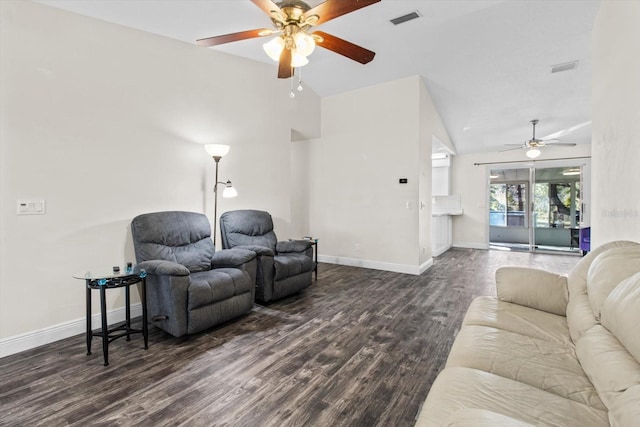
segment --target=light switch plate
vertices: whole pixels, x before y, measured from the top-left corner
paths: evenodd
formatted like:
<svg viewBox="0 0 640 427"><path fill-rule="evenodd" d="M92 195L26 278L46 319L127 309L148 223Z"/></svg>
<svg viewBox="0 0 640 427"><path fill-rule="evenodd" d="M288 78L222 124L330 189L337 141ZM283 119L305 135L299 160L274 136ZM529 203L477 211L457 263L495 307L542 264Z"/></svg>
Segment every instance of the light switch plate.
<svg viewBox="0 0 640 427"><path fill-rule="evenodd" d="M17 200L17 215L44 215L46 212L46 201L41 199L34 200Z"/></svg>

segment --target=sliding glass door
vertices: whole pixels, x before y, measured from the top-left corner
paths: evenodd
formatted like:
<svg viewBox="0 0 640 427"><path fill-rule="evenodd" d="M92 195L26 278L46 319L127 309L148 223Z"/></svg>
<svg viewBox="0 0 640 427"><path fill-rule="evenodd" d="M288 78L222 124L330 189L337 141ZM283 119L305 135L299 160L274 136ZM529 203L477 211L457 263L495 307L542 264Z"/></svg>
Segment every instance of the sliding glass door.
<svg viewBox="0 0 640 427"><path fill-rule="evenodd" d="M530 189L528 168L512 168L508 169L491 169L489 192L489 207L490 243L497 247L503 247L520 250L529 250L529 222L530 215L528 202Z"/></svg>
<svg viewBox="0 0 640 427"><path fill-rule="evenodd" d="M581 184L582 166L564 167L535 168L534 172L533 199L533 238L535 250L566 251L579 251L579 230L581 222Z"/></svg>
<svg viewBox="0 0 640 427"><path fill-rule="evenodd" d="M489 209L490 247L498 249L530 251L572 252L579 253L579 228L584 225L584 208L586 204L584 192L585 163L578 163L540 162L535 166L527 165L502 169L494 168L490 170L489 199Z"/></svg>

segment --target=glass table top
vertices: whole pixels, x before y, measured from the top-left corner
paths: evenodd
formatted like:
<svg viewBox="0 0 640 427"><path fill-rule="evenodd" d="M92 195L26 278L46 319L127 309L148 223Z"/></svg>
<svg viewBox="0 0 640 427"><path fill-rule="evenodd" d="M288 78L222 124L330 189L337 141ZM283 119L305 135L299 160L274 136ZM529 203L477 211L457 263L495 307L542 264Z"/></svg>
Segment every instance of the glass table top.
<svg viewBox="0 0 640 427"><path fill-rule="evenodd" d="M141 271L134 265L128 269L127 266L118 266L120 271L114 271L114 267L104 267L93 268L73 274L73 277L77 279L85 279L89 280L106 279L120 278L139 275Z"/></svg>

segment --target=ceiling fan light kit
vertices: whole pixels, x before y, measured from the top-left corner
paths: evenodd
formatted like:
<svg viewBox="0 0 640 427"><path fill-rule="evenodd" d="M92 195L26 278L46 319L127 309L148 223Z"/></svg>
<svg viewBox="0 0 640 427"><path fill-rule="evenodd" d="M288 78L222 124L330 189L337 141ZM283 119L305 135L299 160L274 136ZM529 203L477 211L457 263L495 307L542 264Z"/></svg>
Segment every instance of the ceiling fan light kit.
<svg viewBox="0 0 640 427"><path fill-rule="evenodd" d="M251 30L196 40L198 45L208 47L231 42L277 34L273 39L263 45L264 50L270 58L279 63L278 70L278 78L286 79L293 76L296 69L309 64L308 56L314 52L316 45L320 46L358 62L365 64L373 60L375 53L347 41L323 32L308 32L312 27L381 1L382 0L328 0L312 8L302 0L284 0L276 4L270 0L250 0L270 17L276 30L264 29Z"/></svg>
<svg viewBox="0 0 640 427"><path fill-rule="evenodd" d="M525 153L528 158L534 159L540 156L541 152L541 151L535 148L531 148Z"/></svg>

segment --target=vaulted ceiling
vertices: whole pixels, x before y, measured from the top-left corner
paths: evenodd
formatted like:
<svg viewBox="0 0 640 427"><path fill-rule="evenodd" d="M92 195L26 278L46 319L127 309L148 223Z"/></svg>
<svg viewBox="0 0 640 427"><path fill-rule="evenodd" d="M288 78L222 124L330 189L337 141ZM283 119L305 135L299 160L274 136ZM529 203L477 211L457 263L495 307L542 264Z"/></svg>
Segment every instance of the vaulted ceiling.
<svg viewBox="0 0 640 427"><path fill-rule="evenodd" d="M317 28L377 52L371 64L363 65L324 49L316 49L309 58L311 62L301 70L304 83L323 97L413 75L420 75L431 94L458 153L497 151L504 149L504 144L522 143L531 137L530 119L538 118L537 136L558 135L563 142L590 143L591 127L585 124L591 120L591 35L600 0L382 0L381 2L335 19ZM199 38L271 26L270 20L261 10L248 0L37 0L41 3L193 44ZM272 63L275 80L277 66L261 49L269 37L236 42L211 48L260 61ZM420 18L395 26L389 20L416 10ZM551 73L551 66L578 60L575 70ZM313 7L323 1L306 1Z"/></svg>

